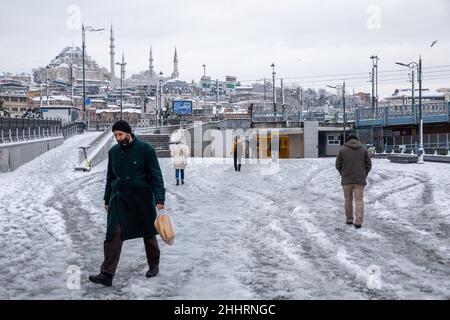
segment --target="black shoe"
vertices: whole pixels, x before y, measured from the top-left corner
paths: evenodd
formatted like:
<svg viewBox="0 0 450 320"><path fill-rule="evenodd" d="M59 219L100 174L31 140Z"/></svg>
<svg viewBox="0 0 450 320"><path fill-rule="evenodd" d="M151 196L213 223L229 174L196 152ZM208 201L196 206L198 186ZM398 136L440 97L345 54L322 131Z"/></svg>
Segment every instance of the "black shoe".
<svg viewBox="0 0 450 320"><path fill-rule="evenodd" d="M94 276L89 276L89 281L93 282L94 283L101 284L107 286L112 286L112 284L113 276L110 275L102 272L102 273L99 274Z"/></svg>
<svg viewBox="0 0 450 320"><path fill-rule="evenodd" d="M184 185L184 180L181 180L181 184Z"/></svg>
<svg viewBox="0 0 450 320"><path fill-rule="evenodd" d="M361 225L354 224L356 225L353 226L357 229L361 228Z"/></svg>
<svg viewBox="0 0 450 320"><path fill-rule="evenodd" d="M154 277L157 275L158 275L159 271L159 266L157 265L153 265L155 266L151 266L147 272L146 275L147 278Z"/></svg>
<svg viewBox="0 0 450 320"><path fill-rule="evenodd" d="M346 222L347 225L353 225L353 222Z"/></svg>
<svg viewBox="0 0 450 320"><path fill-rule="evenodd" d="M176 185L179 185L179 180L177 180L176 183Z"/></svg>

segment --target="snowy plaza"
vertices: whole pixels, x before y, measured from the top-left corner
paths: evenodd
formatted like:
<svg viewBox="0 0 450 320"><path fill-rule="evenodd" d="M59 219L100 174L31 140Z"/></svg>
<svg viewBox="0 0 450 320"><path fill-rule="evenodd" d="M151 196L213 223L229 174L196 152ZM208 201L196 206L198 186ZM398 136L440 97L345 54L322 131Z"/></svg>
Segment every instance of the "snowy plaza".
<svg viewBox="0 0 450 320"><path fill-rule="evenodd" d="M357 230L345 224L342 190L339 175L334 166L335 158L303 159L279 159L279 169L269 175L262 165L243 163L241 172L234 171L232 162L217 158L191 158L186 171L186 185L176 187L171 158L159 158L166 189L166 211L171 215L177 235L174 245L170 246L160 241L161 254L160 275L151 279L145 278L146 264L143 239L125 241L113 287L107 288L88 283L88 275L97 273L103 257L103 244L106 228L106 213L103 204L107 159L88 172L74 171L78 147L94 139L99 133L91 132L71 137L60 146L49 151L12 172L0 174L0 182L3 187L0 197L0 299L450 299L450 198L450 166L444 163L396 164L384 159L374 159L365 193L365 220L362 228Z"/></svg>

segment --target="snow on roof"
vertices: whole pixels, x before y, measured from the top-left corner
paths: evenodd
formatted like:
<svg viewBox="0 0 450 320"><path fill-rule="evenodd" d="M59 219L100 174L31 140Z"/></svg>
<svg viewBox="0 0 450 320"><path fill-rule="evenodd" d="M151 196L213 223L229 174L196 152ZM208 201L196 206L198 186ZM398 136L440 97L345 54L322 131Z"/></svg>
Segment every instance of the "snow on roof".
<svg viewBox="0 0 450 320"><path fill-rule="evenodd" d="M236 86L236 90L253 90L253 87L251 86Z"/></svg>
<svg viewBox="0 0 450 320"><path fill-rule="evenodd" d="M175 79L170 79L164 82L166 83L170 83L180 81L184 82L184 81L177 78L173 78Z"/></svg>
<svg viewBox="0 0 450 320"><path fill-rule="evenodd" d="M163 85L170 84L176 84L178 83L189 86L189 83L185 81L178 78L173 78L175 79L170 79L164 82Z"/></svg>
<svg viewBox="0 0 450 320"><path fill-rule="evenodd" d="M82 54L82 49L80 47L74 46L66 46L60 53L60 55L64 55L70 53Z"/></svg>
<svg viewBox="0 0 450 320"><path fill-rule="evenodd" d="M45 109L80 109L79 107L67 105L48 105L50 106L43 105L42 108Z"/></svg>
<svg viewBox="0 0 450 320"><path fill-rule="evenodd" d="M49 96L49 101L64 101L68 102L72 101L70 97L61 95L57 95L53 96ZM32 99L34 101L40 101L41 97L40 98L39 96ZM42 96L42 100L47 100L47 96Z"/></svg>
<svg viewBox="0 0 450 320"><path fill-rule="evenodd" d="M116 109L97 109L96 112L98 114L106 112L109 113L113 113L120 112L120 109L117 109L117 106ZM122 112L125 113L134 113L141 114L141 110L135 109L130 109L126 108L128 109L122 109Z"/></svg>
<svg viewBox="0 0 450 320"><path fill-rule="evenodd" d="M446 97L444 92L437 92L433 90L422 90L422 98L442 97ZM408 91L401 91L395 92L387 99L393 99L397 98L406 97L412 98L412 93L410 89L406 90ZM417 98L418 100L419 95L419 91L415 92L415 98Z"/></svg>

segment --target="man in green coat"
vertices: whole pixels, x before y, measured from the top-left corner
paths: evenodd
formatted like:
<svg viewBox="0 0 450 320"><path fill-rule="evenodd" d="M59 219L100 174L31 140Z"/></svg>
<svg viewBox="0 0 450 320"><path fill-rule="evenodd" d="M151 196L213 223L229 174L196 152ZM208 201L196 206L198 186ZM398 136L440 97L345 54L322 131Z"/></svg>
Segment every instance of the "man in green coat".
<svg viewBox="0 0 450 320"><path fill-rule="evenodd" d="M95 276L90 276L89 281L96 283L111 286L119 260L123 241L143 237L149 269L145 275L152 278L158 274L160 253L156 236L157 232L154 226L154 222L157 215L156 210L164 209L165 193L164 183L156 153L152 146L137 139L132 132L131 128L126 121L120 120L113 125L112 130L118 143L108 152L108 163L106 187L104 196L105 208L108 213L106 239L104 243L104 261L101 267L101 273Z"/></svg>

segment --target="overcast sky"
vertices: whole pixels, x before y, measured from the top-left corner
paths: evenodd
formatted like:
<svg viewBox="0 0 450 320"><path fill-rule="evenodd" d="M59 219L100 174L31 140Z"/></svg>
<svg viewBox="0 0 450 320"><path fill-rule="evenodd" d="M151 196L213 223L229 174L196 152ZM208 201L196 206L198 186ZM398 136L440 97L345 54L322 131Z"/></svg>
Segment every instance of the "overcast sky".
<svg viewBox="0 0 450 320"><path fill-rule="evenodd" d="M202 65L206 63L207 75L224 80L225 75L235 75L240 80L271 78L271 62L276 64L277 77L287 78L286 82L298 82L307 87L339 83L341 77L316 78L316 80L331 79L327 81L311 83L311 78L288 79L299 77L364 72L368 74L345 76L366 79L347 79L349 89L370 91L369 76L372 54L378 54L380 77L380 95L388 95L394 87L410 87L406 73L403 82L396 73L391 74L392 82L387 81L389 74L381 71L402 69L394 61L410 62L418 59L422 53L424 67L450 65L450 0L411 1L403 0L350 0L342 1L324 0L320 1L282 0L177 0L165 1L143 0L35 1L15 0L2 3L0 25L0 72L31 72L32 68L46 65L67 45L81 45L81 30L79 22L107 30L101 33L87 33L87 52L101 65L109 69L109 27L113 23L116 41L116 60L125 52L128 76L148 68L148 51L152 45L156 71L169 75L172 71L174 47L178 48L180 77L185 80L199 79L203 73ZM428 70L439 71L425 76L448 75L446 79L424 80L424 87L450 87L450 67ZM429 47L433 40L439 40L435 46Z"/></svg>

